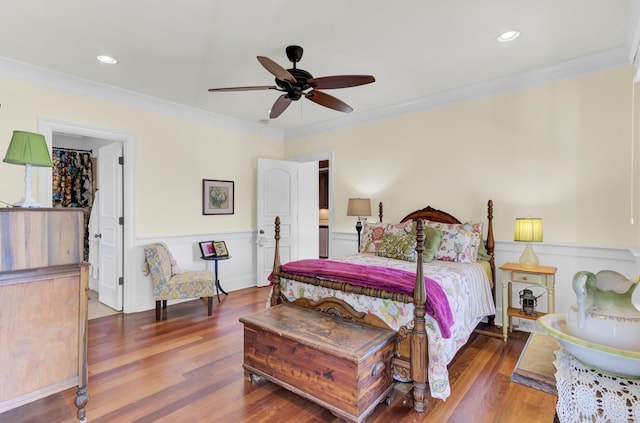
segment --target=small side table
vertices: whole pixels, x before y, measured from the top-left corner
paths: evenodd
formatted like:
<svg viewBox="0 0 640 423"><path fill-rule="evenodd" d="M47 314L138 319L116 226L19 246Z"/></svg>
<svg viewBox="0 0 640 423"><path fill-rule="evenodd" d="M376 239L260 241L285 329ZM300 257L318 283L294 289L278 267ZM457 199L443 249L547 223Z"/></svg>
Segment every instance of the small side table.
<svg viewBox="0 0 640 423"><path fill-rule="evenodd" d="M558 268L549 266L524 267L516 263L505 263L499 268L502 272L502 276L501 280L502 284L502 329L503 339L506 343L508 336L508 332L512 331L512 316L532 320L537 320L537 318L546 314L537 311L535 315L527 315L517 308L511 307L512 291L512 283L518 283L545 287L547 291L547 312L554 313L555 309L555 274Z"/></svg>
<svg viewBox="0 0 640 423"><path fill-rule="evenodd" d="M218 262L222 260L227 260L231 258L230 254L228 256L223 256L201 257L201 259L207 261L207 262L212 261L215 263L215 274L216 279L215 283L218 302L220 302L220 291L225 295L229 294L221 287L219 279Z"/></svg>

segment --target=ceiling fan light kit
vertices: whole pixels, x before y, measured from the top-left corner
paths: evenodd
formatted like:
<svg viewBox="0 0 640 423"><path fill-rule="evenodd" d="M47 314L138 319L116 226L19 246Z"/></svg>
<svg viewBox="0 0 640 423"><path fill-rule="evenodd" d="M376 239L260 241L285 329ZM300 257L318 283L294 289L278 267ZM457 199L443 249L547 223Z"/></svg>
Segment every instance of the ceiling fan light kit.
<svg viewBox="0 0 640 423"><path fill-rule="evenodd" d="M328 108L346 113L352 112L353 108L337 98L325 93L320 90L353 87L375 82L375 78L370 75L340 75L315 78L308 71L297 68L296 64L301 60L303 53L303 48L294 44L286 48L287 57L293 63L293 67L289 69L284 68L266 56L257 56L258 62L275 77L276 86L251 86L208 89L212 92L235 91L266 90L274 90L283 92L273 105L270 112L270 119L276 118L282 114L292 102L304 97L315 103Z"/></svg>

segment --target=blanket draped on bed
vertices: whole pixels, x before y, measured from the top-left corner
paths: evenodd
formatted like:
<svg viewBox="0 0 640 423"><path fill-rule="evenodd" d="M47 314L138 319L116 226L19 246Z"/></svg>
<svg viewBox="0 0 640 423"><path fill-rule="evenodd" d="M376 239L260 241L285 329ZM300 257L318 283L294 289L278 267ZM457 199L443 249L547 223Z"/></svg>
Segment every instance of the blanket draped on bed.
<svg viewBox="0 0 640 423"><path fill-rule="evenodd" d="M349 284L404 294L413 295L415 280L415 273L398 269L349 263L329 260L306 259L287 263L282 265L280 271L329 280L344 282ZM451 334L450 329L454 322L453 315L448 300L444 291L438 283L430 278L424 277L427 298L426 303L426 312L433 317L438 323L443 338L449 338Z"/></svg>

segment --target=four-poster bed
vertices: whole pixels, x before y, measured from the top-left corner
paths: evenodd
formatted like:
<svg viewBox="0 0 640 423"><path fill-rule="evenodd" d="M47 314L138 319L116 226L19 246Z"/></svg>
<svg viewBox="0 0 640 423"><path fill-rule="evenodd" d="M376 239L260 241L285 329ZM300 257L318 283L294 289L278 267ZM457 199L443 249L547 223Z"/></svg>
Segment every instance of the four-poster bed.
<svg viewBox="0 0 640 423"><path fill-rule="evenodd" d="M487 316L492 324L495 311L495 274L493 225L493 202L488 201L487 225L463 223L451 214L429 207L409 213L397 226L391 225L393 229L402 228L406 237L414 237L415 263L383 257L367 252L346 259L347 264L330 260L306 260L281 264L278 250L280 237L279 218L275 221L275 251L270 306L286 303L326 312L375 327L391 329L396 333L396 349L391 365L396 380L413 381L413 408L419 412L425 411L427 382L429 383L432 396L444 399L450 394L446 366L480 321ZM453 242L456 257L448 257L443 246L435 255L436 260L424 260L433 251L425 252L425 229L438 228L438 232L445 233L446 242ZM460 234L470 234L477 244L464 247L456 242ZM480 246L477 242L481 242L486 249L482 257L467 253ZM406 278L407 266L412 269L410 285L399 281ZM372 275L372 281L358 281L359 275ZM382 226L382 203L380 203L380 225L371 227L374 232ZM398 269L382 268L388 264L399 265ZM363 243L372 241L369 233L369 239L363 239ZM482 237L483 228L488 233Z"/></svg>

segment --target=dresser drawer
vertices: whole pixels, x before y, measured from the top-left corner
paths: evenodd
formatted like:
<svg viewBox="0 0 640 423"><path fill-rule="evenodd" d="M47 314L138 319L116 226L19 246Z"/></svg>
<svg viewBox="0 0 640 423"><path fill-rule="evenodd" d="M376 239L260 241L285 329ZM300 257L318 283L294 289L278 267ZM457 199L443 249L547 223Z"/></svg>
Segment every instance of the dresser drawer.
<svg viewBox="0 0 640 423"><path fill-rule="evenodd" d="M541 285L545 285L546 280L545 275L522 272L513 271L511 279L513 282L532 283Z"/></svg>

